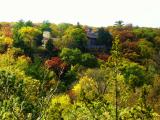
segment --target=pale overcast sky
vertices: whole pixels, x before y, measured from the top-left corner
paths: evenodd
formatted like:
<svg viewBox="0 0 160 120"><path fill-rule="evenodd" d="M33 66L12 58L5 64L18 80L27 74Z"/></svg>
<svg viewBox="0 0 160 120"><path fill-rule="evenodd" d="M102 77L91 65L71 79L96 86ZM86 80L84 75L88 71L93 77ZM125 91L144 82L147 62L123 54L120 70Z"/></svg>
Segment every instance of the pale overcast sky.
<svg viewBox="0 0 160 120"><path fill-rule="evenodd" d="M21 19L26 20L31 20L34 22L41 22L44 20L49 20L50 22L57 23L66 22L76 24L79 20L80 24L85 24L93 26L104 26L113 25L115 21L119 20L123 20L126 23L131 23L134 25L142 26L155 27L160 27L160 0L0 0L0 21L17 21Z"/></svg>

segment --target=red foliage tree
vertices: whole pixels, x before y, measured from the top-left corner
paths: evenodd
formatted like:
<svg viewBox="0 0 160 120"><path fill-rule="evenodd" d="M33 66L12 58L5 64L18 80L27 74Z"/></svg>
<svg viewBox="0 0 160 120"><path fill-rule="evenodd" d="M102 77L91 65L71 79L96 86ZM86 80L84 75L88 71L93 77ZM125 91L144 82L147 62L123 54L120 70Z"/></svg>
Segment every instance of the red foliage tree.
<svg viewBox="0 0 160 120"><path fill-rule="evenodd" d="M132 31L126 30L121 30L123 31L119 31L119 36L121 41L123 42L129 39L130 40L134 40L135 38L135 36Z"/></svg>
<svg viewBox="0 0 160 120"><path fill-rule="evenodd" d="M58 76L59 77L63 74L67 67L67 64L62 61L59 57L53 57L49 60L46 60L45 62L45 66L49 69L53 69Z"/></svg>
<svg viewBox="0 0 160 120"><path fill-rule="evenodd" d="M127 51L125 50L129 51L133 51L138 52L138 50L137 41L132 42L128 41L126 41L122 43L122 46L123 50L124 50Z"/></svg>
<svg viewBox="0 0 160 120"><path fill-rule="evenodd" d="M124 56L125 57L131 60L136 61L138 60L140 52L139 54L139 51L138 47L137 44L138 46L138 41L130 42L131 41L126 41L122 43L123 54Z"/></svg>
<svg viewBox="0 0 160 120"><path fill-rule="evenodd" d="M124 41L128 40L134 41L136 39L136 35L134 33L132 29L128 28L117 29L115 28L110 28L110 32L112 33L113 37L116 37L118 35L120 39L121 42L126 42Z"/></svg>
<svg viewBox="0 0 160 120"><path fill-rule="evenodd" d="M96 55L97 59L99 59L105 61L107 61L109 56L109 54L98 54Z"/></svg>

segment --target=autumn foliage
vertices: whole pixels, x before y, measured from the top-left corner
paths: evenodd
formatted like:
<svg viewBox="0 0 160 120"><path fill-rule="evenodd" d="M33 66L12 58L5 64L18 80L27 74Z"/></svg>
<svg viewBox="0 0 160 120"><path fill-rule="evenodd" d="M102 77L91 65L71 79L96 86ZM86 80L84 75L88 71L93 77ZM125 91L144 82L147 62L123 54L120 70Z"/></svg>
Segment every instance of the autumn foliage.
<svg viewBox="0 0 160 120"><path fill-rule="evenodd" d="M12 33L13 34L11 29L12 29L10 24L5 23L7 24L2 25L0 29L1 29L2 33L5 37L12 37Z"/></svg>
<svg viewBox="0 0 160 120"><path fill-rule="evenodd" d="M49 60L46 60L45 62L45 66L49 69L53 69L56 73L56 74L60 75L63 74L63 73L66 69L67 68L67 64L62 61L61 58L57 57L53 57Z"/></svg>
<svg viewBox="0 0 160 120"><path fill-rule="evenodd" d="M0 120L85 120L160 120L160 28L146 28L123 24L123 21L117 21L115 25L103 28L84 26L79 24L75 25L64 23L57 25L46 21L42 23L33 23L30 21L25 22L21 20L21 21L14 23L0 23ZM101 50L93 51L88 47L86 47L93 43L95 50L105 46L101 52ZM44 35L46 31L50 32L49 38ZM89 31L94 35L90 38L87 33Z"/></svg>
<svg viewBox="0 0 160 120"><path fill-rule="evenodd" d="M102 61L107 61L109 56L109 54L107 54L103 53L105 54L98 54L96 55L97 59L104 60Z"/></svg>

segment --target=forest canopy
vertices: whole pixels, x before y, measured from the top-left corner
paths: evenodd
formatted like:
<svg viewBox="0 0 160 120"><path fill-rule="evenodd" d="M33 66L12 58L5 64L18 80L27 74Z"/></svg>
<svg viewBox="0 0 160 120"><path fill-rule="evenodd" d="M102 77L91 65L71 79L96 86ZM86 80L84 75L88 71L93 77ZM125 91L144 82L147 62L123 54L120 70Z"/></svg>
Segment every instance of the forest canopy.
<svg viewBox="0 0 160 120"><path fill-rule="evenodd" d="M67 23L56 24L45 21L42 23L34 23L31 21L21 21L11 23L7 22L1 22L0 25L0 120L159 120L160 118L160 28L154 28L140 27L131 25L123 24L123 21L117 21L114 26L102 27L93 27L79 24L75 25Z"/></svg>

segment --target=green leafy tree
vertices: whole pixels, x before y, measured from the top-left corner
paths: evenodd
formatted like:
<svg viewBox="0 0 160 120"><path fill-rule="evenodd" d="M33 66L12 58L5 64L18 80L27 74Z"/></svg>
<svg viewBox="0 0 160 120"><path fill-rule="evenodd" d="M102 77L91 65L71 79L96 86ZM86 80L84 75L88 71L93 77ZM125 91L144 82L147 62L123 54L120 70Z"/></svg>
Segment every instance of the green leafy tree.
<svg viewBox="0 0 160 120"><path fill-rule="evenodd" d="M80 64L87 67L92 67L90 68L94 67L97 67L98 65L97 58L96 60L95 56L88 53L85 53L81 55L81 63Z"/></svg>
<svg viewBox="0 0 160 120"><path fill-rule="evenodd" d="M51 24L48 20L47 21L43 21L42 25L40 27L41 31L47 31L51 32L51 27L50 29Z"/></svg>
<svg viewBox="0 0 160 120"><path fill-rule="evenodd" d="M13 32L14 46L21 47L19 46L23 45L23 42L21 37L18 31L23 27L28 27L26 26L30 27L34 26L33 25L32 21L28 21L26 22L22 20L21 20L17 22L13 25L13 31L11 32Z"/></svg>
<svg viewBox="0 0 160 120"><path fill-rule="evenodd" d="M18 31L23 27L25 26L25 22L22 20L20 20L20 21L14 24L13 27L13 32L14 46L20 47L18 46L20 46L24 43L23 42L20 35Z"/></svg>
<svg viewBox="0 0 160 120"><path fill-rule="evenodd" d="M19 31L20 34L24 41L28 46L33 47L33 46L35 43L34 38L40 34L42 33L37 29L32 27L22 27Z"/></svg>
<svg viewBox="0 0 160 120"><path fill-rule="evenodd" d="M115 22L115 26L120 27L121 27L125 24L122 23L125 23L121 20Z"/></svg>
<svg viewBox="0 0 160 120"><path fill-rule="evenodd" d="M21 47L24 51L25 54L33 58L34 49L36 48L36 42L35 38L41 34L41 30L40 32L37 28L31 27L23 27L18 31L20 36L22 37L20 38L24 41L22 41L22 46Z"/></svg>
<svg viewBox="0 0 160 120"><path fill-rule="evenodd" d="M75 49L63 48L60 54L60 56L62 59L63 60L69 64L75 65L79 63L80 63L81 57L81 51L78 49L77 48Z"/></svg>
<svg viewBox="0 0 160 120"><path fill-rule="evenodd" d="M77 81L78 79L77 75L78 77L77 68L76 67L78 66L71 66L70 70L67 71L64 76L65 85L67 86L71 86L73 82Z"/></svg>
<svg viewBox="0 0 160 120"><path fill-rule="evenodd" d="M135 120L135 119L139 120L137 119L142 120L149 120L147 119L152 120L158 120L157 117L158 119L158 115L152 111L154 110L150 108L146 109L142 108L143 107L136 105L138 106L135 106L131 108L126 108L121 111L119 119L122 120L127 120L125 119L130 120Z"/></svg>
<svg viewBox="0 0 160 120"><path fill-rule="evenodd" d="M58 28L59 27L55 24L51 24L50 29L51 27L51 36L55 38L60 37L61 32L60 31Z"/></svg>
<svg viewBox="0 0 160 120"><path fill-rule="evenodd" d="M60 23L62 24L58 24L58 29L60 32L60 36L63 36L65 32L68 28L74 26L72 24L66 23Z"/></svg>
<svg viewBox="0 0 160 120"><path fill-rule="evenodd" d="M125 83L129 85L131 89L135 91L136 86L137 87L141 87L145 84L149 84L151 82L147 81L146 77L147 78L145 74L146 72L145 73L145 68L142 66L136 63L129 62L126 64L124 64L122 72L125 78Z"/></svg>
<svg viewBox="0 0 160 120"><path fill-rule="evenodd" d="M12 119L13 120L21 119L21 120L25 119L25 117L23 113L21 107L22 107L20 103L19 104L20 99L17 97L11 96L13 97L11 97L8 99L1 101L0 100L0 105L1 105L0 109L1 113L0 111L0 116L1 120L8 120ZM29 115L27 116L26 117L26 118L30 119Z"/></svg>
<svg viewBox="0 0 160 120"><path fill-rule="evenodd" d="M66 42L66 46L63 47L74 48L78 48L83 51L84 51L85 48L87 43L87 39L85 31L83 30L84 29L71 27L67 29L64 36L62 38L62 42L63 40L65 44Z"/></svg>
<svg viewBox="0 0 160 120"><path fill-rule="evenodd" d="M101 79L98 80L96 76L94 76L94 72L93 74L88 71L89 72L85 74L89 76L84 76L80 78L79 82L74 86L72 90L73 92L77 97L77 101L81 101L76 103L82 103L81 107L78 108L81 109L85 109L88 114L87 118L88 116L91 119L105 119L110 120L108 119L113 119L112 112L110 111L113 111L112 104L111 106L105 98L105 94L107 93L107 81L105 81L107 77L105 76L99 76L103 74L99 72L98 75ZM89 75L89 74L93 76L92 79ZM80 117L82 117L84 116L82 113Z"/></svg>
<svg viewBox="0 0 160 120"><path fill-rule="evenodd" d="M55 50L54 52L55 47L52 40L50 39L49 39L46 44L46 48L50 57L54 56L56 54Z"/></svg>
<svg viewBox="0 0 160 120"><path fill-rule="evenodd" d="M46 119L52 120L57 119L57 120L62 119L64 119L63 116L64 113L69 109L71 105L69 96L67 95L60 95L62 96L57 96L53 98L52 99L49 107L46 112Z"/></svg>
<svg viewBox="0 0 160 120"><path fill-rule="evenodd" d="M112 49L111 54L112 52L112 56L111 60L112 59L111 61L113 62L113 67L112 65L114 73L113 76L114 74L114 79L115 93L115 116L116 114L115 119L118 120L119 111L118 100L119 97L118 92L119 94L118 85L119 87L118 83L119 85L118 80L118 76L120 73L119 69L118 69L121 64L122 61L120 60L122 60L121 49L120 41L118 36L115 36L117 37L113 40Z"/></svg>
<svg viewBox="0 0 160 120"><path fill-rule="evenodd" d="M111 48L112 44L112 35L107 31L103 28L99 28L98 31L98 37L97 44L100 45L106 45L106 46Z"/></svg>
<svg viewBox="0 0 160 120"><path fill-rule="evenodd" d="M142 39L143 38L144 40L144 38L149 41L152 41L153 43L154 38L157 34L155 30L151 28L137 28L133 29L133 31L136 35L137 38Z"/></svg>
<svg viewBox="0 0 160 120"><path fill-rule="evenodd" d="M150 42L144 39L141 39L138 43L138 47L140 51L140 54L143 59L145 58L149 58L153 57L154 53L155 55L155 50L153 44Z"/></svg>

